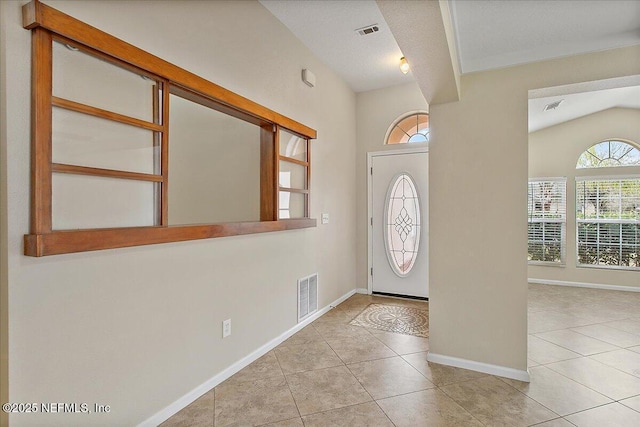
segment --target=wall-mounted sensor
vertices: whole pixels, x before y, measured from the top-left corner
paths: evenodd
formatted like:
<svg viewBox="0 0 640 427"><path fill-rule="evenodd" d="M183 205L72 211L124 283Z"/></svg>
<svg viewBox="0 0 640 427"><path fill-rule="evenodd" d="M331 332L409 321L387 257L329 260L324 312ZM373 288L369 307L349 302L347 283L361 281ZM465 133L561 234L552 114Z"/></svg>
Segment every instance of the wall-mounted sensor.
<svg viewBox="0 0 640 427"><path fill-rule="evenodd" d="M304 83L313 88L316 84L316 76L311 71L307 69L303 69L302 72L302 79Z"/></svg>

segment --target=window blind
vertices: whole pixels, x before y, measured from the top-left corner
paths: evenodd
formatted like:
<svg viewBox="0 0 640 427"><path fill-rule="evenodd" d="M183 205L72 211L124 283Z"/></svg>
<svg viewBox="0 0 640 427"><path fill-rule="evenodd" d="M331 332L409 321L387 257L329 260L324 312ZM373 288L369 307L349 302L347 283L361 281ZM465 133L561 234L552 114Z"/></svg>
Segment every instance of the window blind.
<svg viewBox="0 0 640 427"><path fill-rule="evenodd" d="M528 187L528 260L532 263L552 263L563 264L565 259L566 223L566 178L537 178L529 180Z"/></svg>
<svg viewBox="0 0 640 427"><path fill-rule="evenodd" d="M592 178L576 178L576 213L578 265L620 268L640 269L640 177Z"/></svg>

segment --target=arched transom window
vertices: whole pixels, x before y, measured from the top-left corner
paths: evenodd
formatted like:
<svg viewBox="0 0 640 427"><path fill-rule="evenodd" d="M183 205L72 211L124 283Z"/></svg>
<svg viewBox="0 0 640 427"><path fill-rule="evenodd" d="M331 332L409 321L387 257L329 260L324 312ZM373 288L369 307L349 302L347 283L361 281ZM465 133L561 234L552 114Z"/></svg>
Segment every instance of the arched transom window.
<svg viewBox="0 0 640 427"><path fill-rule="evenodd" d="M582 153L578 160L576 167L577 169L586 168L611 167L624 166L640 166L640 149L627 142L616 140L608 140L596 144L591 147Z"/></svg>
<svg viewBox="0 0 640 427"><path fill-rule="evenodd" d="M417 113L412 113L399 119L392 125L387 133L385 144L421 143L428 142L429 140L429 113L419 112Z"/></svg>

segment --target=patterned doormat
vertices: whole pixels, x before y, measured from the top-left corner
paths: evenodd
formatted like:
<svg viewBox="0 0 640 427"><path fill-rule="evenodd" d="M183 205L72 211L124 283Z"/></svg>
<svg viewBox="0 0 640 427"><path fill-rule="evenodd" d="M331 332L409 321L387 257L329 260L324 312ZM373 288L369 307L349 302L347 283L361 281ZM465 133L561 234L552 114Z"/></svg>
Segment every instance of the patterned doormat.
<svg viewBox="0 0 640 427"><path fill-rule="evenodd" d="M427 338L429 335L429 329L428 310L423 310L409 307L381 304L371 304L349 323L352 325L376 329L385 331L412 335Z"/></svg>

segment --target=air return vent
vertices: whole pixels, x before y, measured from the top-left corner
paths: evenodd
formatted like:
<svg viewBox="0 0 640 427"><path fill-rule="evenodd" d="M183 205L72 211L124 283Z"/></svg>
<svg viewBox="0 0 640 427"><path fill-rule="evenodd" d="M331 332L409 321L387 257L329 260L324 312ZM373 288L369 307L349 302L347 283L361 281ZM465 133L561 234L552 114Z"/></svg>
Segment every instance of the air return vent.
<svg viewBox="0 0 640 427"><path fill-rule="evenodd" d="M318 276L317 273L298 280L298 323L317 311L318 307L318 300L317 296L318 288Z"/></svg>
<svg viewBox="0 0 640 427"><path fill-rule="evenodd" d="M561 99L561 100L553 102L549 104L548 104L544 107L544 111L548 111L553 110L559 107L560 105L564 100L565 99Z"/></svg>
<svg viewBox="0 0 640 427"><path fill-rule="evenodd" d="M378 24L374 24L369 26L357 29L355 31L362 36L372 34L379 31L379 29Z"/></svg>

